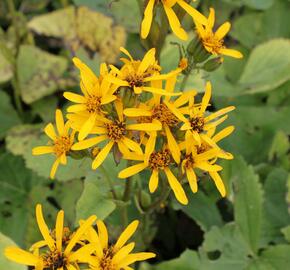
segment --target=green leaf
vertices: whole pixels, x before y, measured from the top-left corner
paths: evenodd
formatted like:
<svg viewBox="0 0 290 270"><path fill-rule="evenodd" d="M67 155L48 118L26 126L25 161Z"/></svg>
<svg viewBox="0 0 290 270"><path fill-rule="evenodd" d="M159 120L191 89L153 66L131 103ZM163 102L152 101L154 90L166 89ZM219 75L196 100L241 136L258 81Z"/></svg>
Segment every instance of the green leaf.
<svg viewBox="0 0 290 270"><path fill-rule="evenodd" d="M54 121L55 111L57 107L58 103L58 99L54 96L50 96L43 99L37 100L37 101L31 104L32 108L32 112L40 116L44 122L50 122Z"/></svg>
<svg viewBox="0 0 290 270"><path fill-rule="evenodd" d="M284 270L289 268L290 260L290 255L289 257L290 251L290 245L278 245L270 247L263 252L262 253L260 257L261 259L273 267L273 269L278 270Z"/></svg>
<svg viewBox="0 0 290 270"><path fill-rule="evenodd" d="M286 195L286 187L288 175L286 171L282 169L276 168L269 174L265 182L264 188L265 190L264 215L263 222L263 241L267 244L271 242L283 242L283 236L281 232L282 228L290 224L290 216L287 210Z"/></svg>
<svg viewBox="0 0 290 270"><path fill-rule="evenodd" d="M4 251L6 247L14 246L16 247L17 245L9 238L1 233L0 234L0 264L3 269L16 270L26 270L27 268L26 266L18 264L7 259L4 254Z"/></svg>
<svg viewBox="0 0 290 270"><path fill-rule="evenodd" d="M0 90L0 124L1 122L0 129L0 139L4 138L8 130L15 125L19 124L21 122L16 112L12 106L10 102L9 96L4 92L5 91Z"/></svg>
<svg viewBox="0 0 290 270"><path fill-rule="evenodd" d="M109 0L100 0L96 1L86 0L72 0L78 6L86 6L92 9L113 17L115 21L119 24L124 26L128 32L139 32L140 25L141 21L141 16L139 7L137 1L135 0L117 1L113 2Z"/></svg>
<svg viewBox="0 0 290 270"><path fill-rule="evenodd" d="M84 219L92 215L97 215L98 218L102 220L108 216L115 210L116 206L112 199L108 197L109 192L109 187L104 183L102 175L95 173L90 174L90 177L85 180L83 192L77 203L76 210L76 222L80 219Z"/></svg>
<svg viewBox="0 0 290 270"><path fill-rule="evenodd" d="M150 267L147 263L143 263L141 267L140 266L140 270L165 270L163 269L172 270L199 270L200 268L200 264L199 260L198 255L195 251L189 250L185 250L181 255L179 258L174 259L167 261L162 262Z"/></svg>
<svg viewBox="0 0 290 270"><path fill-rule="evenodd" d="M240 78L239 83L245 90L244 92L253 93L262 92L270 90L277 87L285 82L290 79L290 75L289 71L290 67L290 40L282 39L276 39L262 44L256 47L252 52L246 65L243 73Z"/></svg>
<svg viewBox="0 0 290 270"><path fill-rule="evenodd" d="M241 157L237 157L232 163L232 172L233 172L232 176L234 187L235 194L234 197L234 207L235 219L236 223L245 239L254 253L258 250L260 238L262 217L262 209L263 193L261 185L259 182L259 177L254 172L253 167L247 165L245 161Z"/></svg>
<svg viewBox="0 0 290 270"><path fill-rule="evenodd" d="M243 0L244 4L247 5L247 6L255 9L264 10L269 8L273 5L274 1L275 0Z"/></svg>
<svg viewBox="0 0 290 270"><path fill-rule="evenodd" d="M211 229L212 226L222 226L223 224L222 218L216 205L212 200L201 191L198 191L198 193L190 195L189 201L188 205L184 206L177 204L176 209L181 210L184 212L196 222L201 227L203 231L207 231ZM189 195L191 192L189 189L188 191Z"/></svg>
<svg viewBox="0 0 290 270"><path fill-rule="evenodd" d="M290 241L290 225L288 225L288 226L282 229L281 231L283 234L285 238L289 243Z"/></svg>
<svg viewBox="0 0 290 270"><path fill-rule="evenodd" d="M21 90L21 94L22 98L25 103L30 104L35 101L40 99L45 96L47 96L56 91L58 87L58 83L67 67L67 60L62 57L53 55L39 49L33 46L27 45L21 45L19 53L17 60L17 70L19 81L19 85Z"/></svg>
<svg viewBox="0 0 290 270"><path fill-rule="evenodd" d="M200 255L201 265L200 270L233 270L231 269L240 270L244 270L249 260L248 255L250 251L247 244L244 239L241 233L238 229L234 224L228 224L221 228L213 227L210 231L205 234L205 239L203 243L202 247L200 251Z"/></svg>
<svg viewBox="0 0 290 270"><path fill-rule="evenodd" d="M34 219L33 217L34 213L34 209L36 202L44 202L49 194L49 189L42 186L44 179L38 177L31 171L25 168L22 158L14 156L8 153L0 154L0 169L1 173L0 178L0 205L1 211L0 226L0 230L7 235L13 238L18 244L24 244L30 236L27 232L32 228L29 224L30 220ZM35 235L35 226L33 232ZM21 222L21 226L19 226L19 222Z"/></svg>
<svg viewBox="0 0 290 270"><path fill-rule="evenodd" d="M32 125L26 124L24 125L16 125L12 128L11 128L7 134L5 141L6 141L6 147L9 151L15 155L24 155L27 151L31 151L31 141L37 139L42 134L41 130L42 126L42 124L38 125Z"/></svg>
<svg viewBox="0 0 290 270"><path fill-rule="evenodd" d="M13 65L10 60L9 57L11 53L2 41L0 41L0 84L9 80L13 77L14 71Z"/></svg>
<svg viewBox="0 0 290 270"><path fill-rule="evenodd" d="M280 158L287 153L290 147L290 142L289 144L288 136L282 131L277 131L273 140L273 141L269 154L269 160L274 160L272 159Z"/></svg>

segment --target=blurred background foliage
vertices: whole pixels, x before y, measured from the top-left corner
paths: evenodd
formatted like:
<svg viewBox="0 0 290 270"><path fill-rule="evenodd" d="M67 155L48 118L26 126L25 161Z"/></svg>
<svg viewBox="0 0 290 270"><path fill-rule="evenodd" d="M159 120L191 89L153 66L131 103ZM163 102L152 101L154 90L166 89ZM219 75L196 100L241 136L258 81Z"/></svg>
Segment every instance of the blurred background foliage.
<svg viewBox="0 0 290 270"><path fill-rule="evenodd" d="M202 91L206 79L213 82L213 107L217 109L233 104L238 108L231 113L227 124L233 124L236 128L235 133L223 142L224 148L234 153L235 160L223 162L223 178L226 183L228 194L226 199L221 199L206 175L199 183L200 189L198 193L190 196L189 206L182 206L173 199L154 213L154 222L146 220L135 204L136 198L129 202L131 219L138 217L143 223L137 240L139 248L148 247L159 255L155 261L138 266L143 270L205 270L236 269L261 270L290 269L290 177L290 142L290 0L203 0L192 3L207 15L209 7L215 7L218 24L228 20L232 23L232 29L226 41L228 45L243 52L245 57L241 61L225 58L224 64L216 71L210 74L200 71L190 77L185 87ZM124 46L137 58L143 56L146 45L139 39L140 9L137 0L0 0L0 211L0 268L14 270L26 268L9 263L2 255L2 248L14 242L25 249L40 236L35 223L34 208L37 202L42 203L49 223L53 223L57 209L64 208L67 223L72 226L76 225L76 219L83 218L93 213L106 220L114 237L121 231L120 211L124 203L112 199L110 189L104 178L109 177L121 192L124 181L117 178L117 173L123 165L115 166L113 159L108 159L105 164L106 171L90 171L90 160L69 160L68 166L60 168L56 181L48 180L49 169L53 161L48 157L32 157L31 148L47 142L41 131L45 124L54 120L54 112L57 107L65 110L66 103L61 93L66 90L78 90L78 73L72 65L71 58L76 55L98 73L99 64L104 61L118 65L119 47ZM179 55L177 47L169 43L178 40L169 34L159 58L164 71L172 70L178 65ZM148 194L146 179L140 179L136 176L135 183L144 188L139 196L144 204L153 199ZM193 25L189 17L184 18L184 27L193 33Z"/></svg>

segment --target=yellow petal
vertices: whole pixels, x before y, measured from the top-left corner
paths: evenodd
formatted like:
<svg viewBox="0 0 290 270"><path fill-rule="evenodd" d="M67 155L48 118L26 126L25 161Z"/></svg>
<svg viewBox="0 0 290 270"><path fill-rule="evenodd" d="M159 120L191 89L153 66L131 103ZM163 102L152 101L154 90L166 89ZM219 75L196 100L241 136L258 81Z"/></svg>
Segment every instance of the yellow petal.
<svg viewBox="0 0 290 270"><path fill-rule="evenodd" d="M121 178L127 178L132 176L140 172L146 168L148 166L144 163L141 163L134 165L127 168L119 172L118 177Z"/></svg>
<svg viewBox="0 0 290 270"><path fill-rule="evenodd" d="M164 171L167 177L169 184L172 189L174 193L176 198L180 203L185 205L188 204L188 200L184 191L180 183L173 174L169 168L165 168Z"/></svg>
<svg viewBox="0 0 290 270"><path fill-rule="evenodd" d="M44 239L51 250L53 250L55 246L55 243L53 239L50 234L50 231L47 226L43 217L42 210L42 206L39 204L37 204L36 209L36 217L38 226L41 233Z"/></svg>
<svg viewBox="0 0 290 270"><path fill-rule="evenodd" d="M123 111L124 115L128 116L129 117L134 117L147 116L151 116L152 114L152 112L146 110L141 108L128 108Z"/></svg>
<svg viewBox="0 0 290 270"><path fill-rule="evenodd" d="M106 96L101 98L101 103L102 105L110 103L114 101L114 99L115 101L117 97L113 95L106 95Z"/></svg>
<svg viewBox="0 0 290 270"><path fill-rule="evenodd" d="M226 196L226 192L224 184L220 176L217 172L209 172L209 173L211 177L215 183L216 186L222 197L225 197Z"/></svg>
<svg viewBox="0 0 290 270"><path fill-rule="evenodd" d="M44 131L48 137L52 139L53 140L55 140L57 136L56 135L54 127L50 122L44 129Z"/></svg>
<svg viewBox="0 0 290 270"><path fill-rule="evenodd" d="M178 96L182 94L180 91L180 93L176 93L166 92L165 90L151 87L147 87L145 86L142 88L143 90L144 91L157 94L161 95L170 96Z"/></svg>
<svg viewBox="0 0 290 270"><path fill-rule="evenodd" d="M188 38L188 36L185 30L182 28L178 18L174 12L172 8L168 7L167 5L163 5L164 7L165 12L167 16L170 26L174 34L182 40L187 40Z"/></svg>
<svg viewBox="0 0 290 270"><path fill-rule="evenodd" d="M144 16L143 20L141 24L141 35L142 39L146 39L150 31L151 26L153 17L153 9L155 1L156 0L149 0L149 1L144 12Z"/></svg>
<svg viewBox="0 0 290 270"><path fill-rule="evenodd" d="M149 252L139 252L141 253L130 254L123 259L119 264L120 269L121 269L137 261L141 261L146 260L152 258L153 258L157 255L156 254Z"/></svg>
<svg viewBox="0 0 290 270"><path fill-rule="evenodd" d="M128 49L127 51L124 47L120 47L120 51L122 52L127 56L128 56L131 61L135 61L134 60L131 55L128 51Z"/></svg>
<svg viewBox="0 0 290 270"><path fill-rule="evenodd" d="M40 259L36 256L26 251L16 247L7 247L4 252L5 256L10 260L20 264L31 266L36 266L36 265Z"/></svg>
<svg viewBox="0 0 290 270"><path fill-rule="evenodd" d="M235 129L234 126L231 126L227 127L222 130L214 136L212 138L213 141L218 142L224 138L230 135L234 130Z"/></svg>
<svg viewBox="0 0 290 270"><path fill-rule="evenodd" d="M86 105L84 104L75 104L77 105L72 105L67 108L67 112L73 113L76 112L86 111L87 109Z"/></svg>
<svg viewBox="0 0 290 270"><path fill-rule="evenodd" d="M103 162L106 158L114 144L114 141L110 141L99 153L94 160L92 164L92 168L95 169L97 169Z"/></svg>
<svg viewBox="0 0 290 270"><path fill-rule="evenodd" d="M50 178L53 179L54 179L56 172L60 163L60 158L57 158L54 162L51 168L50 174Z"/></svg>
<svg viewBox="0 0 290 270"><path fill-rule="evenodd" d="M164 101L164 102L171 112L181 121L186 122L187 120L181 112L172 104L170 102Z"/></svg>
<svg viewBox="0 0 290 270"><path fill-rule="evenodd" d="M124 121L123 108L123 104L121 100L122 99L116 99L114 105L115 103L115 107L119 120L119 121L123 122Z"/></svg>
<svg viewBox="0 0 290 270"><path fill-rule="evenodd" d="M112 260L113 264L119 264L119 262L123 260L134 248L135 247L135 243L131 242L133 243L130 243L122 247L121 249L117 251Z"/></svg>
<svg viewBox="0 0 290 270"><path fill-rule="evenodd" d="M202 170L209 172L214 172L222 170L222 167L218 165L212 165L206 162L200 162L202 163L197 163L196 166L197 167L201 169Z"/></svg>
<svg viewBox="0 0 290 270"><path fill-rule="evenodd" d="M157 49L153 48L149 50L145 55L143 59L138 68L137 73L141 74L145 72L148 68L150 65L154 64L155 60L155 56L156 50Z"/></svg>
<svg viewBox="0 0 290 270"><path fill-rule="evenodd" d="M96 114L92 114L86 121L82 126L79 132L78 136L78 140L80 141L84 139L89 135L92 130L94 125L95 125L97 115Z"/></svg>
<svg viewBox="0 0 290 270"><path fill-rule="evenodd" d="M83 96L70 92L64 92L63 95L65 98L73 102L78 103L86 103L86 98Z"/></svg>
<svg viewBox="0 0 290 270"><path fill-rule="evenodd" d="M237 58L238 59L243 58L243 54L240 52L236 50L232 49L222 49L218 52L221 54L233 57L233 58Z"/></svg>
<svg viewBox="0 0 290 270"><path fill-rule="evenodd" d="M40 155L45 154L52 153L54 152L54 148L51 146L38 146L40 147L36 147L32 149L32 154L35 155Z"/></svg>
<svg viewBox="0 0 290 270"><path fill-rule="evenodd" d="M235 109L235 106L230 106L219 110L218 111L213 113L206 117L205 118L205 122L208 122L214 119L231 111Z"/></svg>
<svg viewBox="0 0 290 270"><path fill-rule="evenodd" d="M230 30L231 26L232 25L228 22L227 22L223 24L217 29L217 31L215 33L215 37L220 40L222 40Z"/></svg>
<svg viewBox="0 0 290 270"><path fill-rule="evenodd" d="M195 173L192 168L188 168L187 170L186 168L186 173L189 184L191 189L193 193L196 193L198 189L197 182L197 178Z"/></svg>
<svg viewBox="0 0 290 270"><path fill-rule="evenodd" d="M57 109L55 113L56 122L56 126L59 134L62 135L64 134L64 121L63 116L61 110Z"/></svg>
<svg viewBox="0 0 290 270"><path fill-rule="evenodd" d="M177 143L170 130L168 126L166 124L165 126L165 130L168 143L169 151L170 149L173 158L178 165L180 162L180 154L181 156L180 150Z"/></svg>
<svg viewBox="0 0 290 270"><path fill-rule="evenodd" d="M131 130L146 131L157 131L162 129L162 125L159 121L158 123L146 123L134 124L130 124L126 126L127 130Z"/></svg>
<svg viewBox="0 0 290 270"><path fill-rule="evenodd" d="M81 150L89 148L107 139L108 138L107 135L103 135L96 137L87 139L74 144L71 149L74 150Z"/></svg>
<svg viewBox="0 0 290 270"><path fill-rule="evenodd" d="M211 97L211 89L212 91L211 83L209 82L206 83L206 88L205 93L202 99L202 102L200 110L202 113L205 112L206 109L209 103L209 101Z"/></svg>
<svg viewBox="0 0 290 270"><path fill-rule="evenodd" d="M69 256L69 261L70 263L78 261L79 262L86 262L86 258L92 254L95 250L96 248L94 244L86 244L86 245L80 248L74 252Z"/></svg>
<svg viewBox="0 0 290 270"><path fill-rule="evenodd" d="M206 25L207 23L208 22L206 17L198 11L188 4L183 0L177 0L177 2L191 17L192 15L193 20L201 24Z"/></svg>
<svg viewBox="0 0 290 270"><path fill-rule="evenodd" d="M114 247L114 248L118 250L119 249L124 246L124 245L135 232L139 224L139 222L140 221L136 220L132 222L127 226L127 227L122 233L118 239Z"/></svg>
<svg viewBox="0 0 290 270"><path fill-rule="evenodd" d="M99 220L97 221L98 233L99 237L101 245L102 245L103 250L107 248L108 246L108 232L106 227L103 221Z"/></svg>
<svg viewBox="0 0 290 270"><path fill-rule="evenodd" d="M210 11L208 19L208 26L211 30L214 26L215 22L215 10L212 8L210 8Z"/></svg>
<svg viewBox="0 0 290 270"><path fill-rule="evenodd" d="M73 235L65 249L64 252L65 255L68 255L83 235L94 222L96 220L96 216L94 215L92 215L81 225Z"/></svg>
<svg viewBox="0 0 290 270"><path fill-rule="evenodd" d="M62 251L62 237L63 233L64 215L64 211L62 210L61 209L58 213L56 221L55 232L56 230L56 246L58 251Z"/></svg>
<svg viewBox="0 0 290 270"><path fill-rule="evenodd" d="M115 84L119 86L129 86L128 82L115 77L111 75L109 75L104 78L105 79L112 83L113 84Z"/></svg>
<svg viewBox="0 0 290 270"><path fill-rule="evenodd" d="M149 181L149 189L150 193L154 193L158 186L159 179L159 175L158 170L153 170Z"/></svg>
<svg viewBox="0 0 290 270"><path fill-rule="evenodd" d="M142 153L143 153L141 148L139 144L132 140L126 137L125 136L122 140L125 145L131 150L134 152L136 152L138 154L142 155Z"/></svg>

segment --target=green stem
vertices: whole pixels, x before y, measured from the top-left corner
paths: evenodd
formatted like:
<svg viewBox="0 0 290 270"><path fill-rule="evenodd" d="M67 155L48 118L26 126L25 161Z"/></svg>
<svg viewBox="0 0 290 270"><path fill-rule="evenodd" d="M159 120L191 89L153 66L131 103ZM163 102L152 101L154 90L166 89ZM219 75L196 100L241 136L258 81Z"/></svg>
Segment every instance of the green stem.
<svg viewBox="0 0 290 270"><path fill-rule="evenodd" d="M107 172L103 165L102 165L99 167L101 171L105 177L109 185L114 199L117 200L118 198L118 197L113 184L110 178L110 177Z"/></svg>
<svg viewBox="0 0 290 270"><path fill-rule="evenodd" d="M23 116L23 110L21 100L21 96L20 89L18 81L17 68L16 61L14 61L14 77L12 81L13 91L13 96L16 108L21 119ZM16 45L15 43L16 51L16 57L17 57L19 49L20 43L20 37L18 25L18 20L14 2L13 0L6 0L8 8L12 21L12 23L14 27L16 38Z"/></svg>
<svg viewBox="0 0 290 270"><path fill-rule="evenodd" d="M171 190L169 186L164 185L164 186L161 193L159 198L154 202L150 205L149 206L146 210L147 215L148 214L159 208L162 203L166 201L166 200L170 194Z"/></svg>

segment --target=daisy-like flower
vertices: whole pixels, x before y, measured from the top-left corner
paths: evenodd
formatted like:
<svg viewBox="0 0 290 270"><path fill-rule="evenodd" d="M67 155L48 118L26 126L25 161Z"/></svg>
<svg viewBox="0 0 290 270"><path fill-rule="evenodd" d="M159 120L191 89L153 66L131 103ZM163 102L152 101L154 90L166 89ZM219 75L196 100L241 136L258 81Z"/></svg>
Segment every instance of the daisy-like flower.
<svg viewBox="0 0 290 270"><path fill-rule="evenodd" d="M210 53L214 55L225 55L230 56L236 58L241 58L243 57L242 53L236 50L232 49L228 49L224 44L224 38L229 31L232 25L228 22L226 22L219 27L216 32L213 32L213 28L215 23L215 12L213 8L210 8L210 13L206 24L203 25L197 22L196 23L196 27L197 33L202 42L205 49Z"/></svg>
<svg viewBox="0 0 290 270"><path fill-rule="evenodd" d="M50 123L46 126L44 130L47 136L52 140L51 145L45 146L41 146L33 148L32 153L33 155L52 154L56 155L56 159L51 169L50 176L53 180L59 164L67 165L67 155L70 150L72 145L73 145L75 132L74 131L70 132L70 127L69 122L64 123L63 116L61 110L57 109L55 115L56 120L57 134L54 127L52 123Z"/></svg>
<svg viewBox="0 0 290 270"><path fill-rule="evenodd" d="M176 100L172 101L170 96L166 96L163 98L159 95L154 93L152 99L145 103L141 103L138 108L128 108L123 111L126 116L135 118L139 123L130 125L131 128L137 130L142 130L143 127L146 127L146 124L151 123L159 124L161 128L160 131L167 139L168 147L171 152L174 159L176 163L180 163L180 151L176 140L173 134L172 130L178 130L178 124L187 121L187 120L182 113L182 107L188 102L189 98L195 96L197 92L194 90L184 93L179 97ZM165 90L169 93L173 93L176 81L176 76L166 79L166 83Z"/></svg>
<svg viewBox="0 0 290 270"><path fill-rule="evenodd" d="M42 212L42 207L38 204L36 207L36 217L39 228L44 240L37 244L37 248L33 246L33 252L31 253L16 247L7 247L5 250L5 256L9 259L22 265L32 266L37 270L65 270L63 269L74 270L79 269L78 263L85 263L90 259L90 255L94 250L95 248L93 244L85 245L77 249L76 250L76 245L91 226L96 219L95 215L90 217L79 227L75 233L71 235L68 241L64 234L65 231L63 226L64 222L64 211L60 210L57 216L54 234L49 230L44 220ZM42 251L45 246L46 248Z"/></svg>
<svg viewBox="0 0 290 270"><path fill-rule="evenodd" d="M120 99L115 101L115 106L118 117L117 119L104 118L102 123L94 128L93 132L98 135L98 136L87 139L74 144L72 147L73 150L80 150L89 148L98 144L104 141L107 141L107 144L99 151L94 160L92 164L92 169L97 169L104 161L114 145L118 145L119 151L123 154L127 154L130 150L141 154L142 150L138 143L129 138L129 132L132 128L131 129L131 125L126 125L123 113L123 105ZM147 125L146 129L153 130L160 129L159 125L154 123L150 125Z"/></svg>
<svg viewBox="0 0 290 270"><path fill-rule="evenodd" d="M78 139L83 140L90 133L98 118L105 114L102 109L102 105L108 104L116 99L114 93L117 89L117 87L112 85L109 81L104 79L108 72L106 64L101 64L100 75L99 79L92 71L92 70L79 59L75 57L73 61L75 65L80 71L81 82L80 83L80 87L83 95L78 94L69 92L64 92L64 97L73 102L78 103L70 106L66 109L70 114L67 115L67 117L70 121L73 128L76 126L80 126L79 130Z"/></svg>
<svg viewBox="0 0 290 270"><path fill-rule="evenodd" d="M149 34L153 18L154 6L160 3L162 3L165 12L169 22L171 28L174 34L178 37L183 40L187 40L188 36L186 32L182 27L178 18L173 9L173 7L177 4L184 10L193 18L195 22L202 24L206 24L207 21L205 16L191 6L184 0L149 0L147 4L146 8L144 12L144 18L141 25L141 36L144 40Z"/></svg>
<svg viewBox="0 0 290 270"><path fill-rule="evenodd" d="M192 98L189 102L189 109L188 111L189 115L189 119L187 119L181 128L181 130L186 130L186 136L188 143L193 145L196 144L201 145L201 140L207 141L210 144L214 144L210 138L207 134L208 131L214 128L221 123L227 119L227 115L225 114L235 109L235 107L231 106L221 109L216 112L206 115L206 110L209 105L209 100L210 102L212 88L210 82L207 82L206 87L205 93L202 99L201 105L197 104L194 104L194 100ZM221 116L224 116L218 119L216 119Z"/></svg>
<svg viewBox="0 0 290 270"><path fill-rule="evenodd" d="M126 244L135 232L138 226L139 222L136 220L129 224L128 226L122 233L115 244L109 244L109 238L107 229L104 223L100 219L97 222L98 233L92 227L88 232L88 241L96 246L96 251L94 255L95 256L91 256L90 263L90 269L95 270L133 270L133 268L129 266L137 261L141 261L153 258L156 256L153 252L145 252L131 253L134 248L135 243L133 242Z"/></svg>
<svg viewBox="0 0 290 270"><path fill-rule="evenodd" d="M150 136L146 145L145 151L142 155L135 153L131 153L124 155L124 158L130 160L139 161L139 163L131 166L119 172L118 177L121 178L127 178L139 173L147 168L151 170L151 176L149 182L149 190L152 194L157 189L159 181L159 174L162 170L164 172L168 180L170 186L174 193L177 200L181 203L185 205L189 202L180 182L177 179L171 171L170 166L173 162L172 161L172 157L168 146L158 151L154 151L156 136L155 132L152 132L151 136Z"/></svg>
<svg viewBox="0 0 290 270"><path fill-rule="evenodd" d="M142 61L140 60L134 60L130 53L126 49L121 47L120 49L123 53L129 57L129 59L121 58L124 63L123 67L120 70L115 67L111 65L111 74L105 78L111 82L111 83L118 86L118 87L123 86L127 87L133 90L135 94L140 94L144 91L158 94L163 95L179 95L182 93L169 93L163 89L152 86L152 82L157 81L164 80L170 77L175 76L183 70L181 68L177 68L177 69L167 74L160 74L161 67L157 63L155 56L155 48L150 49L145 55ZM115 76L111 75L115 73Z"/></svg>

